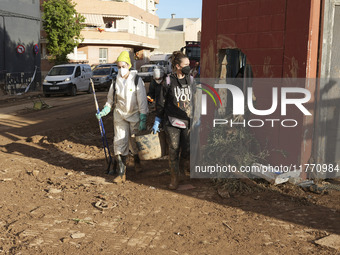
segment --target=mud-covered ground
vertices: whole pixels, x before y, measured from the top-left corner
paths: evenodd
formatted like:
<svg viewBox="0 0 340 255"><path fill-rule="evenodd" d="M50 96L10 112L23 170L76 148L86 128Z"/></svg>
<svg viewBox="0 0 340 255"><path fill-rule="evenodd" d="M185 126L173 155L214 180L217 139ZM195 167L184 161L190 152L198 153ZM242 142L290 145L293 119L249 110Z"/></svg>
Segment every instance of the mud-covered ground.
<svg viewBox="0 0 340 255"><path fill-rule="evenodd" d="M285 184L275 187L260 181L256 186L248 187L240 192L236 183L235 192L227 193L210 180L190 180L188 176L182 183L181 190L171 191L166 188L169 180L167 159L142 162L144 171L136 175L130 163L127 172L128 182L123 185L112 184L112 177L105 174L106 165L97 121L95 117L93 99L91 95L79 95L75 97L53 97L45 100L52 108L36 111L30 109L32 99L24 98L0 103L0 254L182 254L338 254L339 250L315 244L314 241L329 235L340 235L340 192L336 190L321 194L306 192L290 184ZM105 118L105 126L110 143L112 139L112 116ZM105 93L97 93L101 106L105 101ZM190 184L195 188L187 190L185 184Z"/></svg>

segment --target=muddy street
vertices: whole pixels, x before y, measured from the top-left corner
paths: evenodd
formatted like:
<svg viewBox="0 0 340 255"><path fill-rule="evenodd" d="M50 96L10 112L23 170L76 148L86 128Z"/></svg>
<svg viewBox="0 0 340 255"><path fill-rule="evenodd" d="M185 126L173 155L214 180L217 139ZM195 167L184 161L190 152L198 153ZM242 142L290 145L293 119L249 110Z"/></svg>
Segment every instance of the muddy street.
<svg viewBox="0 0 340 255"><path fill-rule="evenodd" d="M0 254L188 254L336 254L340 252L339 248L316 244L315 241L327 236L334 235L339 239L340 231L340 191L332 190L322 194L307 192L289 183L278 186L273 186L259 181L256 186L241 190L236 188L234 193L226 193L210 179L199 180L186 177L179 190L171 191L166 188L169 181L168 163L165 158L151 161L142 161L143 171L135 175L132 163L128 164L127 175L128 181L122 185L112 184L113 177L105 174L106 165L92 95L80 94L75 97L59 97L43 98L44 102L52 107L36 111L32 109L33 105L32 98L27 97L17 101L9 100L0 103ZM112 142L112 115L103 119L110 145ZM103 106L106 100L106 92L97 93L99 105Z"/></svg>

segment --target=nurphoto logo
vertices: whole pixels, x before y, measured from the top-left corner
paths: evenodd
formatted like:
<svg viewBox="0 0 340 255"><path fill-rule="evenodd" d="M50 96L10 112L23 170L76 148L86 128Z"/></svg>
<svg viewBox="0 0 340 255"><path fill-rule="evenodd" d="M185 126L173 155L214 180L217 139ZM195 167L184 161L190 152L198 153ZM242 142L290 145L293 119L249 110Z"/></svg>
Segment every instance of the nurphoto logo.
<svg viewBox="0 0 340 255"><path fill-rule="evenodd" d="M306 116L310 116L312 115L303 104L310 102L311 96L310 91L304 88L292 87L284 87L280 88L274 87L272 89L272 103L270 109L256 109L253 100L253 87L247 87L247 98L245 98L243 91L237 86L229 84L217 84L213 87L207 84L203 84L211 90L216 95L222 107L222 102L220 97L216 90L217 89L227 89L233 99L233 115L245 115L245 102L247 102L247 106L250 112L251 113L256 116L269 116L275 112L279 106L279 90L280 92L280 110L281 116L287 116L287 105L294 105L298 109ZM296 127L299 122L295 119L262 119L254 119L244 120L240 122L236 122L231 119L213 119L213 127L220 125L230 125L231 127L237 125L253 127L262 127L268 122L273 128L278 121L283 127ZM207 115L207 95L202 93L201 115ZM206 89L199 88L208 94L213 100L217 108L217 104L215 99L211 92ZM296 98L297 94L301 98Z"/></svg>

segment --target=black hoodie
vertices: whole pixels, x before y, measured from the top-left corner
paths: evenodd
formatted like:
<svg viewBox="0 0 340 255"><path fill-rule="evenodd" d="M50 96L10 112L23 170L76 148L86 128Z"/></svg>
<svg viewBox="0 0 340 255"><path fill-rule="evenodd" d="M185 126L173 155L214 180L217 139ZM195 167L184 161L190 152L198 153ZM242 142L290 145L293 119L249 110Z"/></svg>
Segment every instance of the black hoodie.
<svg viewBox="0 0 340 255"><path fill-rule="evenodd" d="M194 84L194 79L187 74L184 79L179 80L176 74L170 74L170 85L167 84L167 79L164 80L162 84L162 88L160 92L159 99L156 106L156 116L163 120L167 121L168 116L177 118L183 120L190 121L191 115L192 88Z"/></svg>

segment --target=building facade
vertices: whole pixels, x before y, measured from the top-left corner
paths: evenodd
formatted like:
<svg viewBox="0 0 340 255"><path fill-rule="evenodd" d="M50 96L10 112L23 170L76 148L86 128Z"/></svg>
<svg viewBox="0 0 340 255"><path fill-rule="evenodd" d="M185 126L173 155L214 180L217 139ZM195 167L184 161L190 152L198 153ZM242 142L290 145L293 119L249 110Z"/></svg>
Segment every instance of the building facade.
<svg viewBox="0 0 340 255"><path fill-rule="evenodd" d="M160 19L159 26L157 30L157 36L159 39L159 48L154 51L157 53L164 54L171 53L174 51L179 50L186 45L185 41L200 41L201 29L201 19L197 18L176 18L174 17L167 19Z"/></svg>
<svg viewBox="0 0 340 255"><path fill-rule="evenodd" d="M11 93L22 92L31 83L30 89L37 89L41 83L40 76L40 20L39 1L33 0L28 0L24 1L20 0L2 0L0 4L0 89L5 93ZM32 77L34 77L34 79L31 84Z"/></svg>
<svg viewBox="0 0 340 255"><path fill-rule="evenodd" d="M92 65L103 63L111 63L115 61L121 51L126 50L131 52L132 59L138 57L137 61L133 61L136 68L149 56L149 52L157 48L159 44L156 35L156 28L159 24L159 20L156 14L156 5L160 1L156 0L120 0L122 1L114 0L110 1L96 0L90 1L74 0L77 12L81 14L85 17L85 27L81 33L84 39L69 57L72 62L83 62ZM43 58L47 57L46 51L43 50ZM45 44L41 47L45 48Z"/></svg>

